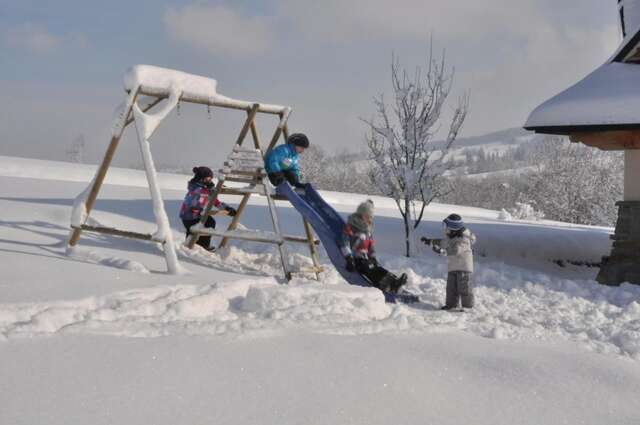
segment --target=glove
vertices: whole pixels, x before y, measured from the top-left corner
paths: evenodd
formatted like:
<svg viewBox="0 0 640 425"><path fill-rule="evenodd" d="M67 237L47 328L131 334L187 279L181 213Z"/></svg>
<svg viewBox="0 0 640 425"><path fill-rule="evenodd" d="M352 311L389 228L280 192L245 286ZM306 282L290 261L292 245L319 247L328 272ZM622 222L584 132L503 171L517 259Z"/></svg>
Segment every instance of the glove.
<svg viewBox="0 0 640 425"><path fill-rule="evenodd" d="M352 255L349 255L345 257L346 265L345 267L347 271L352 272L356 271L355 270L355 264L354 259Z"/></svg>
<svg viewBox="0 0 640 425"><path fill-rule="evenodd" d="M237 210L232 207L228 206L227 206L223 209L225 209L230 217L234 217L237 213Z"/></svg>
<svg viewBox="0 0 640 425"><path fill-rule="evenodd" d="M431 245L432 241L433 240L425 237L421 237L420 239L423 243L427 245Z"/></svg>
<svg viewBox="0 0 640 425"><path fill-rule="evenodd" d="M298 182L295 182L294 185L296 188L305 189L306 189L306 185L302 183Z"/></svg>

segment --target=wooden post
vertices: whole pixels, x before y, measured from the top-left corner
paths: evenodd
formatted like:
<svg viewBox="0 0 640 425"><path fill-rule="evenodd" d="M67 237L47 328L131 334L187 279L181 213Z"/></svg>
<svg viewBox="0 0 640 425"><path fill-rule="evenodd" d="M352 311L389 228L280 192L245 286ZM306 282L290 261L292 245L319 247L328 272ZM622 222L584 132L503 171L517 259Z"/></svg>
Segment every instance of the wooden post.
<svg viewBox="0 0 640 425"><path fill-rule="evenodd" d="M264 152L263 152L259 136L256 125L255 126L255 121L251 121L251 126L252 140L253 138L255 148L259 150L262 156L264 157Z"/></svg>
<svg viewBox="0 0 640 425"><path fill-rule="evenodd" d="M133 103L135 103L137 98L137 93L135 93L126 113L127 119L118 135L113 135L102 162L97 172L93 182L93 186L87 198L85 206L87 218L94 206L100 189L104 181L106 174L115 154L117 148L125 128L133 121L132 112ZM81 228L75 228L72 232L69 241L69 246L75 246L79 240L82 230ZM158 99L145 107L145 111L147 111L159 103L163 99Z"/></svg>
<svg viewBox="0 0 640 425"><path fill-rule="evenodd" d="M254 120L257 113L260 105L256 102L247 112L248 115L246 120L236 141L236 145L240 146L243 142L249 129L255 125Z"/></svg>
<svg viewBox="0 0 640 425"><path fill-rule="evenodd" d="M280 114L280 121L274 133L266 151L266 153L270 152L276 144L282 133L286 125L289 116L292 109L287 108L284 112Z"/></svg>
<svg viewBox="0 0 640 425"><path fill-rule="evenodd" d="M310 223L303 217L303 222L305 231L307 238L311 256L314 266L315 270L316 280L319 280L319 273L318 271L320 267L320 263L316 245L315 245L313 233Z"/></svg>
<svg viewBox="0 0 640 425"><path fill-rule="evenodd" d="M241 216L246 206L251 195L249 194L245 194L242 199L238 207L236 215L232 219L232 220L227 229L228 230L235 230L239 222ZM224 236L219 245L219 249L225 247L228 242L228 238Z"/></svg>

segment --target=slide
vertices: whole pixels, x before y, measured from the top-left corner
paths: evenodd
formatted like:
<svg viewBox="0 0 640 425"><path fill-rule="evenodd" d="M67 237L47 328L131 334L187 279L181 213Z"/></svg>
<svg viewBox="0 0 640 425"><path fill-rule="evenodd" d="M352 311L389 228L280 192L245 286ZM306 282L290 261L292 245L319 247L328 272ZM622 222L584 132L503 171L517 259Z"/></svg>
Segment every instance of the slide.
<svg viewBox="0 0 640 425"><path fill-rule="evenodd" d="M276 187L276 193L285 196L291 203L296 210L301 213L306 220L310 223L324 247L332 263L344 279L351 284L362 286L371 286L363 276L356 272L350 272L346 270L344 257L340 249L341 237L345 222L339 214L327 203L322 198L314 188L308 183L305 189L304 194L296 192L286 181Z"/></svg>

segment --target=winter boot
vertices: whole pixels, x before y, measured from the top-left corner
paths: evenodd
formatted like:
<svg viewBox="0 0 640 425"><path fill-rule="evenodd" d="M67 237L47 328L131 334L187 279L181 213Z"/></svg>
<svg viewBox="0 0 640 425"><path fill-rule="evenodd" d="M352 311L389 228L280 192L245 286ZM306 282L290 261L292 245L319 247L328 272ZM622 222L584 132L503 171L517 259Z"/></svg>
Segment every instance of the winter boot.
<svg viewBox="0 0 640 425"><path fill-rule="evenodd" d="M404 273L399 277L394 276L393 282L391 283L389 291L395 294L397 294L402 286L406 284L407 278L407 277L406 273Z"/></svg>
<svg viewBox="0 0 640 425"><path fill-rule="evenodd" d="M395 285L395 281L398 279L393 275L394 274L388 273L381 279L380 279L376 286L379 289L385 292L393 292L392 289Z"/></svg>

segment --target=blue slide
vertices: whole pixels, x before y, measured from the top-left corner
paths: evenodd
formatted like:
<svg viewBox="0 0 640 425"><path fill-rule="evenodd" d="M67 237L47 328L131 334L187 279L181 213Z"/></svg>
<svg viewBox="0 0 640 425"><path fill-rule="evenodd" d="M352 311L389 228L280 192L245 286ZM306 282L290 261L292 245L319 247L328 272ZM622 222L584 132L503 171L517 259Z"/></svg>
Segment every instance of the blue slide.
<svg viewBox="0 0 640 425"><path fill-rule="evenodd" d="M362 286L371 286L365 278L357 272L350 272L346 270L344 257L340 249L342 234L345 222L342 218L318 193L310 184L306 184L304 194L298 193L286 182L277 186L276 193L285 196L299 213L310 223L324 247L332 263L344 279L351 284Z"/></svg>

